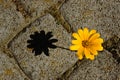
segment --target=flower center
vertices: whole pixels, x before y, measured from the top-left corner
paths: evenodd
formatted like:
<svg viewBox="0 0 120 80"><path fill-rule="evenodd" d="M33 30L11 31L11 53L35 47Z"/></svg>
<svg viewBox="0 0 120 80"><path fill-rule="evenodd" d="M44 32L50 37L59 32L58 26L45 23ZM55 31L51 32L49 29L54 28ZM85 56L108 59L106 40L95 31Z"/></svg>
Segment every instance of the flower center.
<svg viewBox="0 0 120 80"><path fill-rule="evenodd" d="M88 47L90 43L86 40L83 40L82 43L83 48L84 47Z"/></svg>

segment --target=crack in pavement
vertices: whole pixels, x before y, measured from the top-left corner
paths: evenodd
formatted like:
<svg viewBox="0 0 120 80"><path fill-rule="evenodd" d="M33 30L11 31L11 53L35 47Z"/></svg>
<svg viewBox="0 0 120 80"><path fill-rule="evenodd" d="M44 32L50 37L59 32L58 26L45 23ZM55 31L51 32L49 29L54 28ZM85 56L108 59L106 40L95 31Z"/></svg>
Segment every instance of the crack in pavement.
<svg viewBox="0 0 120 80"><path fill-rule="evenodd" d="M10 45L11 47L11 42L17 37L18 37L20 33L24 32L26 29L27 28L33 23L40 18L46 15L46 14L50 14L55 18L57 22L61 24L67 31L68 32L74 32L71 27L70 25L65 19L61 13L59 9L60 9L62 5L67 1L65 0L61 0L63 1L59 1L58 4L54 5L47 10L46 9L42 15L40 13L40 16L36 17L30 21L26 24L22 25L21 28L16 31L15 30L15 34L10 36L7 40L6 39L4 43L3 41L3 47L5 48L2 48L5 53L10 54L7 56L12 57L13 57L21 72L26 76L28 80L32 80L31 77L28 76L21 67L19 63L14 55L9 49ZM104 48L110 52L110 53L115 54L117 55L113 55L113 58L120 62L120 56L119 52L120 53L120 49L118 49L117 45L116 47L115 44L118 45L116 44L120 43L120 38L116 37L118 36L113 36L113 37L103 43ZM71 74L71 73L77 69L80 65L86 61L87 60L78 60L73 66L66 71L58 78L56 79L59 80L67 80L67 79ZM29 13L26 12L24 8L20 9L18 9L23 15L25 18L28 14L29 17ZM116 50L117 49L119 50L119 51L115 52ZM14 0L12 1L16 1L18 0ZM6 46L7 43L7 48Z"/></svg>
<svg viewBox="0 0 120 80"><path fill-rule="evenodd" d="M104 49L105 49L111 53L113 57L118 63L119 65L120 61L120 38L117 36L115 35L113 36L109 39L103 43L103 45ZM77 60L79 61L75 61L77 62L70 68L66 71L58 78L56 79L59 80L67 80L73 71L74 72L77 68L78 70L78 67L83 63L87 61L85 60Z"/></svg>
<svg viewBox="0 0 120 80"><path fill-rule="evenodd" d="M85 59L83 60L77 60L75 64L66 71L59 77L55 80L67 80L72 73L73 72L83 63L87 61Z"/></svg>
<svg viewBox="0 0 120 80"><path fill-rule="evenodd" d="M60 8L66 0L61 0L63 1L58 1L58 4L55 5L49 8L49 10L46 10L46 12L42 14L39 15L41 16L35 17L29 21L25 24L21 25L21 27L15 31L13 35L9 36L2 44L1 49L2 47L3 52L5 52L9 57L14 59L16 64L17 64L18 68L19 68L20 72L22 72L28 80L32 80L31 77L26 74L22 68L17 60L17 58L15 56L9 49L10 46L12 41L17 37L18 37L21 32L24 32L27 27L29 27L30 23L31 24L39 18L41 18L41 17L46 15L46 13L51 14L57 21L61 23L61 26L62 24L64 28L69 32L71 32L71 28L67 21L66 22L63 16L62 16L59 10ZM18 11L21 12L21 13L25 18L30 16L30 14L25 10L24 5L22 5L19 1L15 0L12 0L15 4L17 8Z"/></svg>
<svg viewBox="0 0 120 80"><path fill-rule="evenodd" d="M12 1L16 6L16 10L20 12L25 18L31 17L31 13L29 12L25 9L25 5L23 3L22 4L20 0L12 0Z"/></svg>
<svg viewBox="0 0 120 80"><path fill-rule="evenodd" d="M50 14L55 18L58 23L59 23L66 29L68 33L73 32L73 31L69 23L68 24L68 20L67 22L61 13L60 10L60 9L62 5L67 1L65 0L61 0L63 1L58 1L58 4L56 5L51 6L48 10L45 10L45 13L49 13Z"/></svg>

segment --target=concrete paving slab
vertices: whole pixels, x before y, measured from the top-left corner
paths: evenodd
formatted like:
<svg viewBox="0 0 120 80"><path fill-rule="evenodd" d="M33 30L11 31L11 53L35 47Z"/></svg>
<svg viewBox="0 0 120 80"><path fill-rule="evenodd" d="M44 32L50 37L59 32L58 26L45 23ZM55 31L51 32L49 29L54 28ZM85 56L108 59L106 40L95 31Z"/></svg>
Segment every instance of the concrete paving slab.
<svg viewBox="0 0 120 80"><path fill-rule="evenodd" d="M61 1L59 0L13 0L13 2L16 6L16 7L21 14L25 17L34 17L39 16L42 12L46 10L53 5L57 4L59 2L57 1Z"/></svg>
<svg viewBox="0 0 120 80"><path fill-rule="evenodd" d="M8 1L2 1L4 2L0 4L0 36L2 36L2 38L0 38L0 44L2 44L2 43L6 38L12 36L10 35L14 34L14 32L18 29L19 29L18 25L19 26L25 21L23 17L20 13L15 10L15 5L12 3Z"/></svg>
<svg viewBox="0 0 120 80"><path fill-rule="evenodd" d="M110 1L104 0L105 1L101 0L99 1L93 0L69 0L62 6L61 11L66 20L69 22L72 27L73 27L74 31L76 31L80 28L88 27L90 29L96 29L101 35L101 36L104 40L105 41L114 36L114 35L119 36L120 34L120 15L119 17L120 9L119 11L120 6L120 2L116 0L108 0ZM120 67L119 69L120 65L115 62L112 56L111 51L110 53L105 51L101 52L103 53L99 52L99 54L95 61L90 61L90 64L88 64L89 62L89 61L79 65L78 68L78 69L73 70L73 73L72 71L70 76L69 74L69 80L118 80L120 79L119 77ZM106 71L102 69L106 67L111 69ZM119 51L118 48L119 46L116 47L117 51ZM108 46L103 49L106 49L106 51ZM70 68L67 72L69 73ZM99 59L100 61L99 63L98 61ZM66 78L68 76L67 74ZM113 43L112 45L114 45ZM90 66L88 65L92 65ZM97 63L96 61L97 60ZM110 67L107 67L108 66ZM82 69L83 68L85 69Z"/></svg>
<svg viewBox="0 0 120 80"><path fill-rule="evenodd" d="M88 0L66 0L63 5L59 4L63 7L55 7L63 0L0 0L0 61L1 59L0 66L0 79L7 80L7 79L16 80L18 79L23 80L30 78L32 80L54 80L60 78L60 80L80 80L120 80L120 64L117 63L117 60L120 58L119 49L120 31L120 13L120 1L118 0ZM90 29L96 29L101 35L105 42L103 45L104 45L104 50L103 52L99 52L99 54L95 59L94 61L84 60L86 61L81 61L79 65L77 64L78 60L78 59L75 55L75 53L65 49L70 46L71 42L71 34L67 33L64 27L66 27L70 26L70 24L74 31L76 31L80 28L87 27ZM40 31L43 30L47 33L47 32L52 31L52 32L54 36L52 37L58 39L58 42L54 44L60 47L55 49L50 49L49 53L51 54L47 57L43 52L41 55L35 56L34 55L31 50L27 48L27 40L29 40L32 33L33 35L35 31ZM12 58L14 57L9 58L9 53L13 53L15 55L16 59ZM67 72L67 71L71 73L67 76L62 77L60 76ZM49 9L52 8L49 13L51 14L46 14L46 9ZM16 60L17 60L20 65L16 64ZM24 70L22 71L21 69L20 71L20 67ZM112 55L115 53L117 56ZM115 38L114 40L109 38ZM58 9L60 8L60 12ZM65 25L67 22L67 26ZM18 65L17 69L16 65ZM62 15L60 13L61 11ZM11 50L11 52L8 51ZM59 22L60 19L60 24ZM115 35L116 37L113 36Z"/></svg>
<svg viewBox="0 0 120 80"><path fill-rule="evenodd" d="M104 51L104 52L99 53L99 54L95 60L93 61L87 61L85 62L78 66L80 67L74 71L73 72L68 79L69 80L118 80L120 79L119 75L120 77L120 70L119 72L120 68L120 64L117 64L113 57L112 58L112 54L105 50Z"/></svg>
<svg viewBox="0 0 120 80"><path fill-rule="evenodd" d="M39 0L41 1L33 0L10 0L4 1L6 0L1 0L0 5L0 36L4 36L0 39L0 43L2 44L6 44L18 33L27 25L29 24L33 21L39 17L43 16L45 13L44 11L49 9L49 7L51 7L53 5L57 4L58 1L56 0Z"/></svg>
<svg viewBox="0 0 120 80"><path fill-rule="evenodd" d="M0 51L0 80L9 80L7 79L12 80L19 80L17 79L21 80L25 80L25 78L21 73L17 67L16 67L14 59L9 57L3 52L2 51L1 49Z"/></svg>
<svg viewBox="0 0 120 80"><path fill-rule="evenodd" d="M102 35L101 35L104 39L105 40L106 40L113 36L114 34L119 35L120 35L120 15L119 17L120 9L120 2L116 0L102 0L98 1L94 0L69 0L62 6L61 11L66 20L68 21L75 31L80 28L87 27L91 29L95 29L99 31Z"/></svg>
<svg viewBox="0 0 120 80"><path fill-rule="evenodd" d="M56 24L56 22L54 18L50 15L47 15L37 20L30 25L26 28L25 32L21 32L9 45L10 45L10 50L12 50L12 51L18 60L21 66L28 75L31 76L31 79L38 80L38 79L43 80L51 80L55 79L61 75L70 67L77 61L77 59L74 53L68 50L59 48L52 50L54 49L50 49L49 53L51 54L48 56L47 56L43 53L40 55L36 56L35 57L33 52L28 49L27 48L27 40L30 39L30 35L34 33L35 31L39 31L44 30L47 34L47 32L52 31L54 36L53 38L59 39L57 40L59 41L55 44L58 46L66 48L69 48L69 46L71 39L71 34L68 34L66 30L60 24Z"/></svg>

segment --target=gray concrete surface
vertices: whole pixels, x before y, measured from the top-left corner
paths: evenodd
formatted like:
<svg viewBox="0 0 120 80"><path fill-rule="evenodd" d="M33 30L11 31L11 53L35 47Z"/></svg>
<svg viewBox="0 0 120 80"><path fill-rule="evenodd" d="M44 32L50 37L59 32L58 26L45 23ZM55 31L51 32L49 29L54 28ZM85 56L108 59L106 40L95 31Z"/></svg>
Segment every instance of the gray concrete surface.
<svg viewBox="0 0 120 80"><path fill-rule="evenodd" d="M18 80L16 79L24 80L25 79L21 73L20 74L19 69L20 68L16 67L16 64L13 58L8 57L5 53L0 51L0 80Z"/></svg>
<svg viewBox="0 0 120 80"><path fill-rule="evenodd" d="M120 1L118 0L83 0L65 0L67 1L61 0L0 0L0 80L55 80L59 79L62 80L120 80L120 64L118 64L117 60L113 55L114 53L110 50L108 48L114 49L116 50L117 58L120 58L120 48L118 43L120 42ZM50 56L46 56L42 53L41 55L35 56L34 55L31 50L27 48L27 40L30 39L30 35L37 31L45 30L46 33L52 30L54 37L58 39L57 46L60 46L68 49L71 44L71 33L68 33L65 29L66 25L64 25L64 22L70 24L67 27L71 26L75 32L77 29L87 27L90 29L96 29L101 35L101 36L104 40L106 43L109 39L112 46L109 46L105 43L102 44L106 46L105 48L104 46L104 51L100 52L98 56L97 55L95 59L96 60L92 61L87 60L79 61L75 54L75 52L72 52L68 50L59 48L55 49L50 49ZM115 34L119 40L117 40L116 44L113 43L116 41L111 41L111 39L110 38L114 36ZM52 11L53 14L50 13L49 10ZM118 44L117 47L113 47L117 44ZM59 10L61 13L61 15L59 15ZM82 64L77 64L77 63L81 63ZM58 14L57 12L58 9Z"/></svg>
<svg viewBox="0 0 120 80"><path fill-rule="evenodd" d="M29 77L30 75L32 79L37 80L39 79L44 80L54 79L58 77L68 69L73 64L77 61L77 59L74 54L70 51L59 48L54 50L50 49L50 56L46 56L43 52L42 54L38 56L34 56L34 55L31 50L27 50L27 41L29 38L30 34L32 34L36 31L38 31L45 30L47 34L47 31L52 31L54 36L54 38L58 39L58 43L57 41L56 45L59 46L67 48L69 47L69 44L71 39L70 34L69 35L61 25L57 25L54 19L51 15L47 15L39 19L34 22L28 27L24 33L22 31L19 36L18 34L19 37L15 39L15 40L11 42L11 44L10 48L17 58L20 64L23 68L26 73L28 73Z"/></svg>

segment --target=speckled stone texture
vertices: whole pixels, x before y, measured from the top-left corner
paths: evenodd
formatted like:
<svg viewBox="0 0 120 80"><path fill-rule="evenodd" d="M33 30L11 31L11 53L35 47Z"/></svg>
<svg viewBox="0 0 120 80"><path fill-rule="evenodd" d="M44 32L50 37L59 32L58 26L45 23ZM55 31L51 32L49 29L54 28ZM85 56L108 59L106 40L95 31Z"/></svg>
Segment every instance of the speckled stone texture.
<svg viewBox="0 0 120 80"><path fill-rule="evenodd" d="M100 1L92 0L70 0L68 1L62 6L61 11L66 20L67 20L74 29L76 31L78 30L76 29L87 27L90 29L95 29L99 31L102 35L101 35L104 39L105 40L109 39L111 36L115 35L119 35L120 38L120 14L119 16L120 10L120 1L116 0L98 0Z"/></svg>
<svg viewBox="0 0 120 80"><path fill-rule="evenodd" d="M120 48L118 43L120 39L120 1L118 0L0 0L0 80L59 80L114 80L120 80L120 63L118 64L116 57L119 59L120 57ZM52 31L53 37L54 38L58 39L58 42L54 44L60 47L67 48L71 45L71 36L72 32L68 33L64 28L66 23L68 23L66 27L72 26L73 31L77 31L79 28L83 28L86 27L90 29L96 29L101 35L101 36L104 40L104 51L98 53L100 54L94 58L96 59L92 61L86 60L80 61L81 64L76 64L79 62L77 57L76 58L75 52L60 48L52 49L51 48L49 52L50 54L51 55L47 56L43 53L41 55L35 56L34 55L31 50L27 48L27 40L31 39L30 38L30 35L34 33L36 31L40 32L38 31L44 30L46 34L47 32ZM117 40L116 41L111 39L109 38L117 38ZM113 46L117 44L119 46ZM109 40L108 44L106 42ZM113 55L114 53L118 55ZM117 51L118 52L113 52L113 51ZM116 36L118 37L113 37ZM108 49L110 48L111 50Z"/></svg>
<svg viewBox="0 0 120 80"><path fill-rule="evenodd" d="M35 0L0 0L0 36L4 36L1 38L0 37L0 42L1 44L5 44L7 42L12 39L13 35L15 35L19 32L26 26L36 19L37 18L44 15L45 14L44 11L48 9L51 5L52 7L52 5L57 3L57 1L53 0L37 0L39 1Z"/></svg>
<svg viewBox="0 0 120 80"><path fill-rule="evenodd" d="M23 76L19 71L18 67L16 67L16 65L14 61L15 60L9 57L3 52L0 51L0 80L15 80L19 79L24 80L25 78Z"/></svg>
<svg viewBox="0 0 120 80"><path fill-rule="evenodd" d="M120 68L120 64L117 64L113 57L112 57L111 53L107 52L109 51L104 50L103 52L99 53L99 54L94 61L87 61L83 63L75 70L73 72L68 79L69 80L118 80L120 79L119 75L120 77L120 70L119 72ZM112 63L114 64L111 64Z"/></svg>
<svg viewBox="0 0 120 80"><path fill-rule="evenodd" d="M61 11L66 20L68 21L75 31L77 31L77 29L87 27L90 29L96 29L101 35L101 36L104 40L105 41L112 37L114 35L116 35L120 37L120 15L117 13L120 13L120 1L116 0L98 0L100 1L92 0L70 0L64 4L61 9ZM73 71L69 78L69 80L120 80L120 64L117 64L114 60L111 54L105 50L103 52L99 52L98 58L97 56L95 60L96 61L87 61L79 66L80 67Z"/></svg>
<svg viewBox="0 0 120 80"><path fill-rule="evenodd" d="M55 79L61 75L77 61L77 59L73 53L71 51L59 48L58 48L54 50L50 49L49 53L51 54L49 56L46 56L43 52L41 55L35 56L34 55L31 50L27 50L27 40L30 39L30 34L32 34L36 31L39 31L44 30L47 34L47 32L52 31L53 33L53 38L58 39L58 43L57 41L56 45L59 46L66 48L69 48L69 46L71 38L70 35L72 34L68 34L65 30L61 25L57 25L54 19L51 15L47 15L37 20L30 25L28 29L27 27L25 32L21 32L15 40L11 42L11 44L10 48L17 58L20 64L23 68L26 73L30 76L31 76L32 79L36 80L40 79L41 80L47 80L51 79L51 80Z"/></svg>
<svg viewBox="0 0 120 80"><path fill-rule="evenodd" d="M14 35L14 31L15 31L20 28L17 26L20 26L22 23L23 25L24 20L25 21L22 15L17 11L16 12L15 5L14 4L8 1L5 1L5 0L1 2L0 7L0 36L2 36L2 38L0 38L0 44L2 44L6 38L10 37L13 33Z"/></svg>

